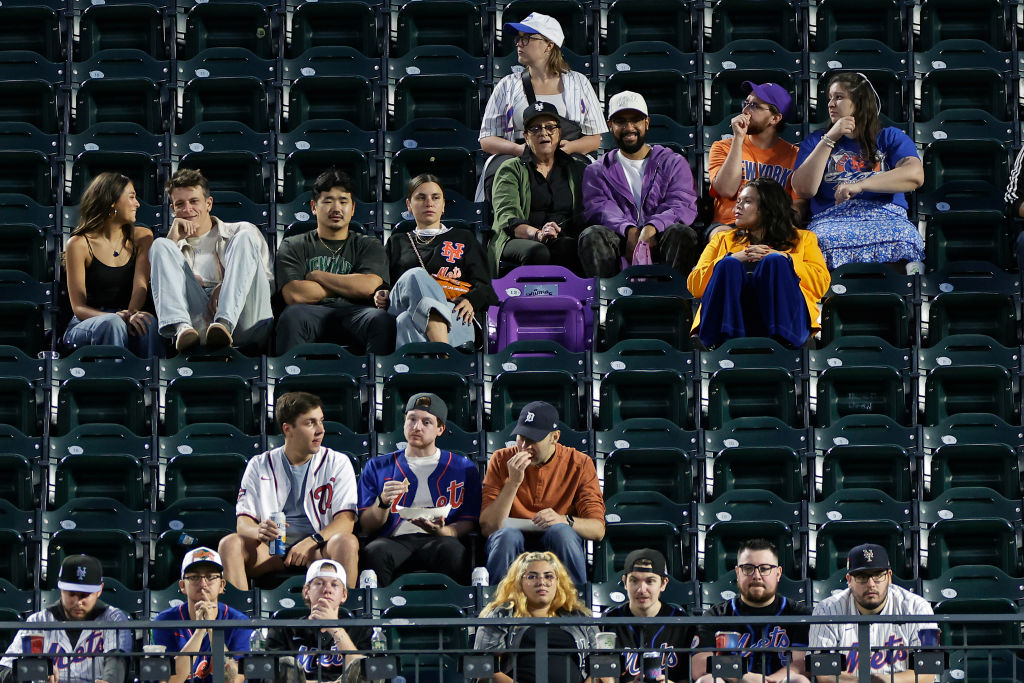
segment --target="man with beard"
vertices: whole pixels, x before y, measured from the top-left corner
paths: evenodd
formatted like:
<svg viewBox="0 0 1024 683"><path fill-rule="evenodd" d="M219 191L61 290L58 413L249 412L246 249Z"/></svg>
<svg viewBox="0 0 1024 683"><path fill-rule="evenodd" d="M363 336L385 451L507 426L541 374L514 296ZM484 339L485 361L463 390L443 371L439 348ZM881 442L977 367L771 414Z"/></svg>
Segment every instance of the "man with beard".
<svg viewBox="0 0 1024 683"><path fill-rule="evenodd" d="M849 550L847 567L848 588L818 603L813 610L814 615L863 615L874 614L882 616L932 615L933 611L928 601L892 583L892 572L886 548L875 544L862 544ZM884 648L873 652L870 661L870 680L874 683L932 683L934 675L920 674L908 669L909 656L907 648L921 648L921 631L930 630L937 636L936 623L889 623L882 620L871 625L871 648ZM845 651L845 669L839 676L816 676L817 683L856 683L858 679L858 630L856 624L827 623L812 625L810 629L810 648Z"/></svg>
<svg viewBox="0 0 1024 683"><path fill-rule="evenodd" d="M584 272L589 276L611 277L620 271L623 256L632 264L638 243L649 247L652 262L667 264L687 276L699 256L696 233L690 226L696 216L696 193L692 173L686 159L669 148L647 144L646 137L650 123L647 104L642 95L628 90L610 97L608 124L617 146L585 169L583 180L584 219L589 226L579 237L579 253Z"/></svg>
<svg viewBox="0 0 1024 683"><path fill-rule="evenodd" d="M57 587L60 591L60 598L57 603L28 617L26 627L17 632L0 663L0 682L11 683L17 679L16 664L18 656L26 653L24 638L37 638L42 641L41 652L73 655L48 660L51 668L50 682L71 683L122 683L125 679L127 659L110 656L92 656L88 655L131 651L131 631L127 628L128 616L122 611L99 600L103 589L102 568L99 560L89 555L70 555L61 564ZM63 629L47 630L35 630L33 624L64 622ZM75 622L109 622L112 626L118 623L122 628L117 629L81 624Z"/></svg>
<svg viewBox="0 0 1024 683"><path fill-rule="evenodd" d="M732 138L714 141L709 151L708 170L711 183L710 194L714 199L714 216L707 235L708 239L717 232L731 228L735 203L744 183L761 176L770 176L793 195L790 181L799 148L779 137L793 111L793 99L782 86L774 83L756 84L746 80L742 85L747 94L741 105L741 112L731 119Z"/></svg>
<svg viewBox="0 0 1024 683"><path fill-rule="evenodd" d="M716 647L715 631L735 631L739 633L738 653L743 657L745 674L739 679L724 679L712 676L708 663L712 652L703 652L693 655L692 674L697 683L718 683L724 680L746 683L809 683L804 674L804 650L778 651L782 648L805 648L808 641L808 628L806 624L757 624L716 626L713 622L700 628L698 633L700 649ZM782 572L776 548L770 541L763 539L751 539L741 543L737 552L736 573L738 596L714 605L706 611L705 616L713 617L732 616L747 616L762 617L779 616L792 617L811 614L802 602L793 602L776 593Z"/></svg>

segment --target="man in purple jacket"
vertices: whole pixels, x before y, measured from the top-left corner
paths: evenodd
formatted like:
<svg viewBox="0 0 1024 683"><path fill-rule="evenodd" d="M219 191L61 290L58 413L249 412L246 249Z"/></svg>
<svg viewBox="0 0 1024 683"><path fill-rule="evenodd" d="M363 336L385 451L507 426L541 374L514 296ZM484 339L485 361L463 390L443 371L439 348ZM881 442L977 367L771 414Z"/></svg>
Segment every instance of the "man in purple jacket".
<svg viewBox="0 0 1024 683"><path fill-rule="evenodd" d="M610 98L608 124L617 146L585 169L583 183L584 217L589 227L580 235L578 245L583 268L588 276L611 277L621 270L623 257L631 264L639 242L649 246L652 263L665 263L687 276L699 256L697 233L690 226L697 214L694 180L686 159L669 148L645 143L649 122L647 103L641 94L625 90Z"/></svg>

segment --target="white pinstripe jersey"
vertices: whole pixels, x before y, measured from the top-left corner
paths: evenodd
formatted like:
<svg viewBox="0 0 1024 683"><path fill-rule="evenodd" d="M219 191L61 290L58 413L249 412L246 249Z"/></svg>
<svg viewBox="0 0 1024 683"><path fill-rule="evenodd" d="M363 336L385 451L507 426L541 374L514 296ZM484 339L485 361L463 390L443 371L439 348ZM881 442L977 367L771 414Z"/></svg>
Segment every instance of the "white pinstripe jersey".
<svg viewBox="0 0 1024 683"><path fill-rule="evenodd" d="M497 136L512 141L523 138L522 114L528 103L522 84L522 72L517 71L502 78L495 87L487 103L480 130L479 137ZM607 127L600 102L592 85L583 74L573 71L562 74L564 118L580 123L583 135L593 135L607 132Z"/></svg>
<svg viewBox="0 0 1024 683"><path fill-rule="evenodd" d="M889 585L886 603L879 615L879 622L871 624L871 646L898 649L873 652L871 659L871 674L885 675L908 670L908 656L907 647L915 648L920 647L919 630L937 627L935 623L911 623L897 624L884 621L885 615L932 615L933 611L930 604L923 598L896 585ZM845 671L854 674L857 670L858 658L856 650L857 644L857 624L811 624L810 629L809 645L811 649L837 649L845 656ZM858 615L851 592L848 588L818 603L813 608L813 615Z"/></svg>

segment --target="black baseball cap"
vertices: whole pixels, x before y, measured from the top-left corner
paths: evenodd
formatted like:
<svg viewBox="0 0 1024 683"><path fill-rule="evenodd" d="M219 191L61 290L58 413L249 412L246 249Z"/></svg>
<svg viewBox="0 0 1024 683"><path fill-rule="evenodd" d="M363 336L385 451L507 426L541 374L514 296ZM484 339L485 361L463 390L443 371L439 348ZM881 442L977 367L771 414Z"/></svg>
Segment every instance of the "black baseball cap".
<svg viewBox="0 0 1024 683"><path fill-rule="evenodd" d="M407 413L413 410L422 410L434 416L442 423L446 423L447 419L447 407L444 401L436 394L425 392L412 395L407 402L405 408L405 412Z"/></svg>
<svg viewBox="0 0 1024 683"><path fill-rule="evenodd" d="M86 593L94 593L102 589L103 584L101 563L97 558L83 554L67 556L61 564L57 586L59 590Z"/></svg>
<svg viewBox="0 0 1024 683"><path fill-rule="evenodd" d="M666 559L659 551L648 548L631 551L627 556L624 565L623 573L638 572L648 572L657 574L661 576L669 576Z"/></svg>
<svg viewBox="0 0 1024 683"><path fill-rule="evenodd" d="M532 441L540 441L547 437L551 432L558 430L558 413L556 408L547 402L536 401L528 404L521 411L514 433Z"/></svg>
<svg viewBox="0 0 1024 683"><path fill-rule="evenodd" d="M849 551L847 565L847 573L852 574L863 571L891 570L888 554L886 550L882 545L868 543L856 546Z"/></svg>
<svg viewBox="0 0 1024 683"><path fill-rule="evenodd" d="M538 101L533 104L526 107L523 112L523 125L524 129L528 128L533 120L541 116L552 117L560 124L562 119L556 107L549 102Z"/></svg>

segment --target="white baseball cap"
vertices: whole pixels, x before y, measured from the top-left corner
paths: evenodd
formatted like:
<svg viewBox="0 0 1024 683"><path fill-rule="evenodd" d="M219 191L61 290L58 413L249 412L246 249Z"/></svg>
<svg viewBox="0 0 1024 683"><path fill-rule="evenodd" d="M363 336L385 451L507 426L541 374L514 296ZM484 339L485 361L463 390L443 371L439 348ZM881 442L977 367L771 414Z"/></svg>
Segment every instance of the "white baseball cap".
<svg viewBox="0 0 1024 683"><path fill-rule="evenodd" d="M308 584L313 580L320 577L331 578L338 578L343 584L347 584L347 575L343 566L336 561L328 559L321 559L311 563L307 571L304 584ZM334 571L329 571L332 567Z"/></svg>
<svg viewBox="0 0 1024 683"><path fill-rule="evenodd" d="M519 32L529 34L538 34L549 40L559 47L563 46L564 34L559 22L551 16L532 11L522 22L511 22L504 25L507 41L509 40L508 33L513 32Z"/></svg>
<svg viewBox="0 0 1024 683"><path fill-rule="evenodd" d="M203 564L213 565L220 569L223 569L223 563L220 555L215 551L207 547L198 547L188 552L183 559L181 566L181 577L184 578L186 571L196 565Z"/></svg>
<svg viewBox="0 0 1024 683"><path fill-rule="evenodd" d="M610 97L608 108L608 118L611 119L616 113L626 110L634 110L640 112L645 116L649 115L646 100L641 94L630 91L622 91Z"/></svg>

